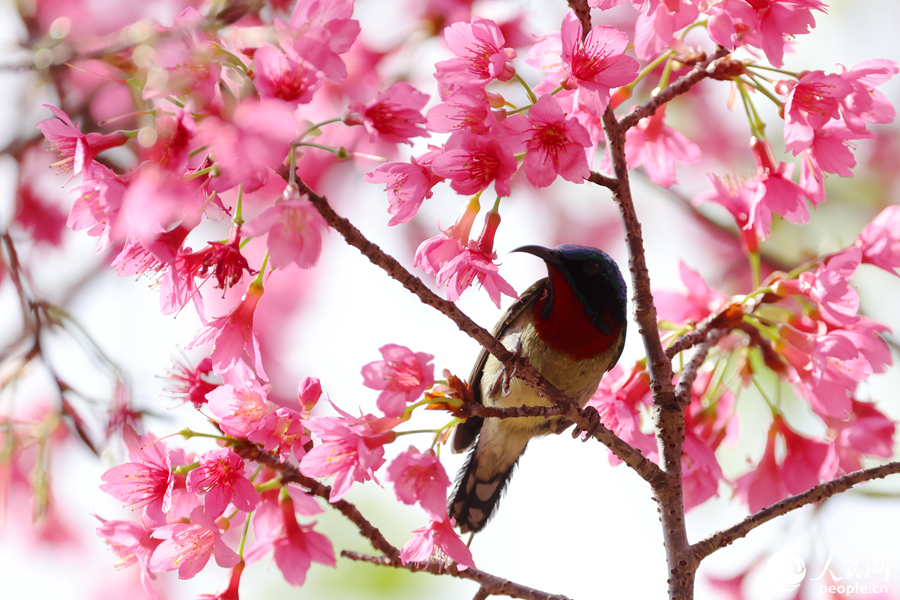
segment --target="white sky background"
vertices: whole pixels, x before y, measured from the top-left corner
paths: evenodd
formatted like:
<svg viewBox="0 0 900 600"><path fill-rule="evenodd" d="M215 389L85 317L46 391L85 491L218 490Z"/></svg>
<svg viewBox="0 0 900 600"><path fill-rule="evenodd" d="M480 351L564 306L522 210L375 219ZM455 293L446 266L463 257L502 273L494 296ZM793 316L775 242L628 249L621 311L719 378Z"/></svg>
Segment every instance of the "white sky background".
<svg viewBox="0 0 900 600"><path fill-rule="evenodd" d="M609 468L606 449L594 442L579 444L566 435L534 441L521 461L495 519L473 542L474 560L481 569L542 590L575 598L665 597L665 562L655 504L645 483L624 467ZM396 283L386 281L382 273L333 233L328 236L318 271L323 281L303 321L293 324L298 342L287 362L302 365L303 374L319 376L329 397L345 410L373 412L376 393L363 387L359 367L379 358L378 347L392 342L434 355L438 374L445 367L464 378L478 353L477 345L434 311L429 311ZM114 572L114 558L93 533L92 511L108 518L127 518L117 502L98 490L100 474L112 464L100 465L78 446L58 458L54 474L60 509L82 533L83 547L75 554L24 544L23 523L11 522L0 538L0 574L5 598L98 598L100 589L112 593L137 571ZM190 410L163 411L174 403L161 397L162 376L175 349L193 337L199 323L190 310L176 320L158 313L156 291L109 271L77 298L72 310L131 377L137 398L167 415L150 427L160 437L175 430ZM892 541L900 538L900 511L894 498L876 501L850 497L831 502L813 528L810 509L765 527L705 562L701 572L734 573L775 542L801 556L815 556L809 571L820 570L831 549L836 549L833 566L885 557L900 569L900 552ZM894 0L846 0L832 3L812 34L799 39L797 56L787 58L785 68L837 70L836 62L849 66L869 58L900 59L896 27L900 20L900 4ZM702 273L715 260L666 229L678 212L668 201L652 196L651 188L636 183L651 276L655 289L680 289L676 264L680 257ZM348 178L327 183L346 198L360 198L359 203L340 202L349 217L382 248L411 266L410 250L386 228L385 200L381 188ZM541 262L524 255L505 255L510 249L528 243L551 243L539 220L523 211L506 210L497 241L505 276L519 292L544 274ZM354 488L349 495L397 547L426 522L422 511L394 503L391 487L380 491L372 482ZM275 568L266 575L264 561L245 570L242 599L328 597L347 566L343 560L337 573L314 565L306 587L291 591ZM49 116L37 106L54 98L28 96L33 111L22 115L26 75L0 72L0 138ZM746 516L723 484L721 500L709 503L689 514L688 533L693 542ZM364 32L388 32L404 21L405 2L356 1ZM475 594L475 584L420 574L410 578L409 598L465 598ZM727 472L739 475L745 457L761 455L763 416L751 408L742 415L742 427L752 442L722 456ZM74 264L36 264L38 289L49 292L88 268L81 257ZM172 581L168 598L179 599L217 591L224 573L214 566L189 583ZM424 207L419 222L430 232L439 218L446 227L462 204L445 189ZM525 4L535 32L558 28L563 2L532 1ZM320 530L334 538L336 551L346 547L368 551L368 545L334 515L322 516ZM488 328L501 314L483 293L468 291L460 302L461 309ZM896 376L872 383L872 398L890 399L883 408L897 418ZM861 289L887 298L896 297L898 281L876 276L861 278ZM420 90L436 95L427 66L442 58L436 45L423 48ZM362 572L376 577L370 589L359 583L346 598L372 598L386 575L374 567ZM68 236L72 256L91 257L94 240L80 233ZM893 302L871 303L875 317L900 327ZM768 580L754 581L753 598L784 598ZM7 285L0 289L1 314L17 314L16 300ZM592 191L564 184L555 188L579 202L591 202ZM427 446L427 437L408 436L388 449L389 458L411 444ZM622 365L639 357L640 345L633 326ZM896 78L882 89L897 107L900 102ZM5 13L0 18L3 47L14 34ZM0 162L0 190L9 190L10 166ZM446 453L444 465L452 475L463 458ZM10 217L10 200L3 194L0 215L4 227ZM706 182L682 182L689 196ZM77 364L60 367L73 374L90 366ZM481 15L493 15L497 4L485 3ZM621 245L612 252L623 266L626 259ZM707 597L702 576L698 578L698 598ZM776 120L770 118L772 139L778 139ZM12 325L0 322L4 337ZM878 489L899 489L895 481ZM9 517L23 519L21 509Z"/></svg>

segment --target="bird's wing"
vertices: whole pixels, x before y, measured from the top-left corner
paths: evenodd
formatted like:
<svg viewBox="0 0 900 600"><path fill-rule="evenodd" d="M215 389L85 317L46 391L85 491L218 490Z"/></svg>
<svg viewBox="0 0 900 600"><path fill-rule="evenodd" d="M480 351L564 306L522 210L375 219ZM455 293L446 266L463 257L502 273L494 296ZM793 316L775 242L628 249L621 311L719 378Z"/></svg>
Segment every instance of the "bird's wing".
<svg viewBox="0 0 900 600"><path fill-rule="evenodd" d="M492 335L503 343L503 334L522 314L525 310L529 310L544 291L548 279L544 278L537 281L524 292L519 299L509 307L492 331ZM483 417L470 417L464 422L456 426L451 448L453 453L460 453L472 445L480 431L483 421ZM481 385L481 380L485 365L490 353L484 348L482 348L470 374L468 381L473 393L475 403L483 404Z"/></svg>

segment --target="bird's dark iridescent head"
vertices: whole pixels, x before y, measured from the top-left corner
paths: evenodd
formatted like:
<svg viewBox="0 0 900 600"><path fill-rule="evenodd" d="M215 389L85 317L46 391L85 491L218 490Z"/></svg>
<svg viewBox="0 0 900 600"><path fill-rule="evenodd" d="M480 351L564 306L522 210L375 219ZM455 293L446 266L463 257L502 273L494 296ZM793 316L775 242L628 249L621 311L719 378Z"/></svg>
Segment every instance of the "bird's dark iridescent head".
<svg viewBox="0 0 900 600"><path fill-rule="evenodd" d="M616 263L608 254L594 247L570 244L563 244L551 249L534 245L520 247L512 251L530 253L544 260L548 267L548 271L557 270L563 275L596 327L605 333L609 333L610 319L619 325L626 321L627 289L626 284ZM545 311L549 312L552 307L552 300L546 304ZM551 276L550 293L552 298L553 293Z"/></svg>

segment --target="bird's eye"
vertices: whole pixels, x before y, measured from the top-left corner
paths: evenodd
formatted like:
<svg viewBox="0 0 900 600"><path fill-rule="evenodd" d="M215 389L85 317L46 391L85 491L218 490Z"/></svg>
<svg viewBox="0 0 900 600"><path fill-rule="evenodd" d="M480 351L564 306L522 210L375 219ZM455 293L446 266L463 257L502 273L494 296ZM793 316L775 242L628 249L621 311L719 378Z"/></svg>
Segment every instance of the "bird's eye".
<svg viewBox="0 0 900 600"><path fill-rule="evenodd" d="M590 276L594 276L599 272L600 268L599 264L595 262L586 262L583 266L584 273Z"/></svg>

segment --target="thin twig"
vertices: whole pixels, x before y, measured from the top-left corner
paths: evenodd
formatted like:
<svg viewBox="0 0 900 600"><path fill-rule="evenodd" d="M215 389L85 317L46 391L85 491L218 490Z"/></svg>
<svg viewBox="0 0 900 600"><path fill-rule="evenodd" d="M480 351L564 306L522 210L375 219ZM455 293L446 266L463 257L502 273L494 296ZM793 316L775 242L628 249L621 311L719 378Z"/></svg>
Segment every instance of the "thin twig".
<svg viewBox="0 0 900 600"><path fill-rule="evenodd" d="M719 550L744 537L750 532L766 522L812 503L819 502L849 489L855 485L864 482L882 478L892 474L900 473L900 462L892 462L880 466L853 472L814 487L807 491L782 500L748 517L731 528L716 533L692 546L695 559L699 561Z"/></svg>
<svg viewBox="0 0 900 600"><path fill-rule="evenodd" d="M682 407L686 407L690 404L691 396L691 388L697 376L699 369L703 364L707 356L709 351L728 331L720 329L714 329L709 331L704 340L696 346L695 352L688 363L682 371L675 392L677 398Z"/></svg>

